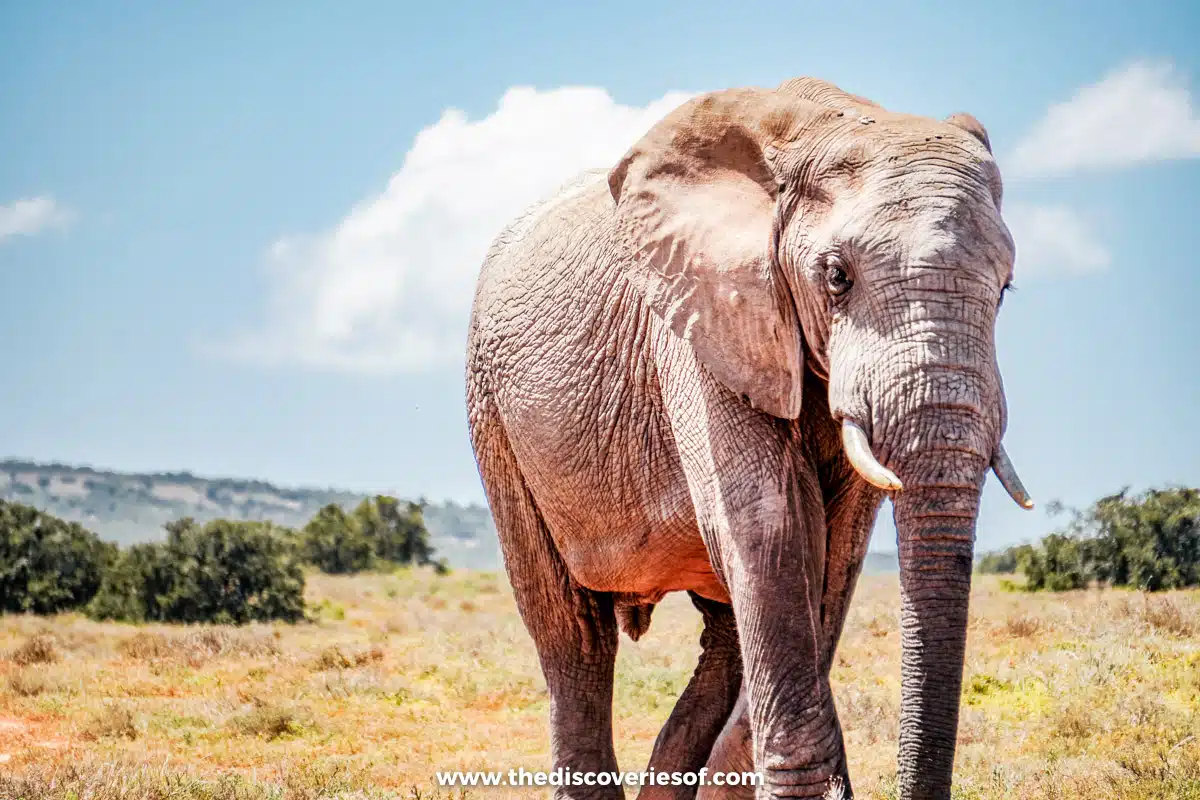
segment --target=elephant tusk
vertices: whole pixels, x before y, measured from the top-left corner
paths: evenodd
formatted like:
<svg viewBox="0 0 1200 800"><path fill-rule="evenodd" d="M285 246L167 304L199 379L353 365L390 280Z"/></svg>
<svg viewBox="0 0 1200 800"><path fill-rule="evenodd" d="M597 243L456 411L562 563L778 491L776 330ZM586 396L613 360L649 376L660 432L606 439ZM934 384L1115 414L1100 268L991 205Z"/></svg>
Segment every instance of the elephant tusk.
<svg viewBox="0 0 1200 800"><path fill-rule="evenodd" d="M869 483L883 490L901 490L903 485L896 475L877 461L872 452L867 436L860 426L848 419L844 419L842 425L842 439L846 455L854 469Z"/></svg>
<svg viewBox="0 0 1200 800"><path fill-rule="evenodd" d="M991 467L1002 485L1015 502L1024 509L1028 510L1034 508L1034 503L1028 494L1004 448L1002 443L998 443L997 447L991 461Z"/></svg>

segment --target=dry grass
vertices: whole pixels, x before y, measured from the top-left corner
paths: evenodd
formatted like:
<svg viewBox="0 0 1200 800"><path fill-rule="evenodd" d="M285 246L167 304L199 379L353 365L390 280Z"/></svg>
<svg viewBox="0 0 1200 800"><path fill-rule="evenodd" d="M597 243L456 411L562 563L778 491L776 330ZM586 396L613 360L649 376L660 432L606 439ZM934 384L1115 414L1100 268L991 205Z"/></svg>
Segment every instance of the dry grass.
<svg viewBox="0 0 1200 800"><path fill-rule="evenodd" d="M197 667L214 658L271 656L279 652L280 631L264 630L262 626L245 628L210 626L199 626L192 630L184 630L180 632L140 631L118 643L118 652L131 659L142 661L157 661L172 660L184 662L193 667Z"/></svg>
<svg viewBox="0 0 1200 800"><path fill-rule="evenodd" d="M338 645L323 649L315 660L312 667L315 671L321 671L359 668L383 660L385 654L383 649L378 646L356 652L345 652Z"/></svg>
<svg viewBox="0 0 1200 800"><path fill-rule="evenodd" d="M93 714L90 721L83 731L83 738L89 740L95 740L107 738L121 738L133 740L139 737L139 728L137 716L127 704L117 702L107 705L101 710Z"/></svg>
<svg viewBox="0 0 1200 800"><path fill-rule="evenodd" d="M258 701L253 709L230 720L230 729L244 736L257 736L272 740L285 736L302 736L306 730L315 728L310 715L306 711L288 706L279 706L270 702Z"/></svg>
<svg viewBox="0 0 1200 800"><path fill-rule="evenodd" d="M533 648L502 576L461 572L442 578L422 571L388 576L310 579L310 602L320 610L316 624L218 628L100 624L75 615L0 619L0 798L123 800L315 800L332 797L456 800L460 796L435 789L433 770L546 768L548 700ZM974 591L958 753L956 800L1179 800L1200 795L1200 593L1176 593L1150 598L1117 590L1046 595L1003 592L994 579L980 579ZM858 798L893 798L899 703L898 587L894 577L865 577L860 584L834 668L833 679ZM615 703L619 762L626 770L644 767L655 736L695 665L700 621L685 596L672 596L656 612L650 632L638 643L622 640ZM499 789L466 797L504 798Z"/></svg>
<svg viewBox="0 0 1200 800"><path fill-rule="evenodd" d="M39 633L28 638L9 654L9 660L20 666L26 666L38 664L49 664L58 661L60 657L58 649L52 636L44 633Z"/></svg>
<svg viewBox="0 0 1200 800"><path fill-rule="evenodd" d="M358 800L382 800L387 797L407 800L471 800L466 794L422 790L414 787L402 792L372 789L368 778L341 763L309 759L265 767L257 777L249 778L236 772L208 775L194 769L154 766L132 762L63 762L30 768L17 775L0 773L0 798L20 800L146 800L325 800L329 798L354 798Z"/></svg>
<svg viewBox="0 0 1200 800"><path fill-rule="evenodd" d="M1007 616L1001 629L1002 635L1011 638L1026 638L1035 636L1044 629L1045 624L1041 619L1024 613Z"/></svg>
<svg viewBox="0 0 1200 800"><path fill-rule="evenodd" d="M35 697L56 687L53 681L48 677L46 673L35 668L23 667L9 673L7 677L7 687L9 692L18 697Z"/></svg>
<svg viewBox="0 0 1200 800"><path fill-rule="evenodd" d="M1197 632L1197 616L1195 608L1186 608L1178 602L1170 598L1148 598L1144 599L1140 608L1135 615L1155 630L1179 637L1190 637Z"/></svg>

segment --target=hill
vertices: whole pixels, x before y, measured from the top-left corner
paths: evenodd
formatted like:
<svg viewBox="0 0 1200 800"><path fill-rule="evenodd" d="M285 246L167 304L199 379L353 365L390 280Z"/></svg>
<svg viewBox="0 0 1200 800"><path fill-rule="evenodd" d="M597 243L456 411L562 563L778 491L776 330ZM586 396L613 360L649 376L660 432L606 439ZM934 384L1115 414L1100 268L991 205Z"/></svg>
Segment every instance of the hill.
<svg viewBox="0 0 1200 800"><path fill-rule="evenodd" d="M862 570L862 574L869 575L890 574L899 572L898 554L894 552L872 552L867 553Z"/></svg>
<svg viewBox="0 0 1200 800"><path fill-rule="evenodd" d="M238 520L267 520L290 527L302 527L321 507L334 502L350 510L369 495L336 489L285 488L260 480L200 477L187 472L165 473L126 473L60 464L9 459L0 462L0 499L31 505L67 520L78 522L106 539L125 544L163 539L165 523L187 516L203 521L219 518ZM499 546L488 509L481 505L444 502L427 504L424 517L437 553L455 567L492 570L500 567Z"/></svg>
<svg viewBox="0 0 1200 800"><path fill-rule="evenodd" d="M262 480L199 477L188 472L128 473L60 464L10 459L0 461L0 499L27 504L91 529L104 538L124 544L163 539L163 524L189 515L202 522L217 518L237 520L266 520L290 527L302 527L321 507L334 502L350 510L369 495L331 488L286 488ZM503 564L490 512L484 505L445 501L426 505L425 519L439 557L445 557L453 567L496 571ZM863 567L864 575L898 572L896 554L870 552Z"/></svg>

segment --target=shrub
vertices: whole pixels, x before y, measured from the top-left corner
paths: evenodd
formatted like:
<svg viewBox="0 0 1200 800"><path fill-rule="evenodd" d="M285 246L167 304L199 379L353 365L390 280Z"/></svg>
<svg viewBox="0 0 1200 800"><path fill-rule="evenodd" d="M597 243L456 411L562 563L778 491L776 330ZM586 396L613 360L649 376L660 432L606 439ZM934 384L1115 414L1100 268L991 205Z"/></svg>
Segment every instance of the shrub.
<svg viewBox="0 0 1200 800"><path fill-rule="evenodd" d="M1021 556L1021 567L1026 577L1026 588L1032 591L1043 589L1054 591L1065 591L1087 587L1089 573L1085 547L1075 538L1061 534L1050 534L1043 539L1040 547L1024 551Z"/></svg>
<svg viewBox="0 0 1200 800"><path fill-rule="evenodd" d="M1094 581L1113 586L1131 587L1145 591L1159 591L1200 585L1200 488L1151 489L1138 496L1128 496L1127 489L1100 500L1084 512L1072 511L1072 520L1064 529L1046 536L1039 546L1019 551L1018 560L1029 590L1046 589L1054 591L1081 588Z"/></svg>
<svg viewBox="0 0 1200 800"><path fill-rule="evenodd" d="M372 542L367 538L357 518L347 515L341 506L332 503L320 509L304 528L301 535L304 558L323 572L333 574L357 573L372 568L375 558Z"/></svg>
<svg viewBox="0 0 1200 800"><path fill-rule="evenodd" d="M978 558L975 569L981 574L1012 574L1017 572L1020 566L1020 561L1024 553L1031 549L1030 545L1025 544L1009 547L999 551L985 553Z"/></svg>
<svg viewBox="0 0 1200 800"><path fill-rule="evenodd" d="M93 740L107 738L124 738L132 740L137 738L139 734L138 719L132 710L126 706L118 703L114 703L95 713L83 731L84 738Z"/></svg>
<svg viewBox="0 0 1200 800"><path fill-rule="evenodd" d="M53 638L47 634L36 634L28 639L9 655L10 660L20 666L24 666L53 663L59 660L60 654Z"/></svg>
<svg viewBox="0 0 1200 800"><path fill-rule="evenodd" d="M8 675L7 682L9 692L18 697L35 697L45 692L54 690L58 687L45 673L39 670L30 668L22 668Z"/></svg>
<svg viewBox="0 0 1200 800"><path fill-rule="evenodd" d="M256 704L252 710L231 719L229 725L239 734L249 736L257 736L272 740L284 736L293 736L302 734L306 729L314 727L312 720L304 711L293 707L270 704Z"/></svg>
<svg viewBox="0 0 1200 800"><path fill-rule="evenodd" d="M139 544L122 551L106 571L100 590L87 608L88 615L96 619L107 619L131 622L139 622L162 618L159 613L159 599L169 587L169 580L165 548L162 544Z"/></svg>
<svg viewBox="0 0 1200 800"><path fill-rule="evenodd" d="M336 646L332 646L323 650L314 661L312 667L314 671L338 670L362 667L382 660L386 654L380 647L373 647L364 651L348 653Z"/></svg>
<svg viewBox="0 0 1200 800"><path fill-rule="evenodd" d="M363 500L354 512L354 518L372 546L376 559L394 564L423 566L435 564L434 549L429 541L429 535L424 519L424 503L407 501L403 502L393 497L380 495L372 499Z"/></svg>
<svg viewBox="0 0 1200 800"><path fill-rule="evenodd" d="M1042 621L1035 617L1025 614L1007 616L1001 630L1010 638L1030 638L1042 631L1045 627Z"/></svg>
<svg viewBox="0 0 1200 800"><path fill-rule="evenodd" d="M388 565L433 566L440 574L448 571L444 561L434 561L434 551L424 519L424 504L379 495L371 499L365 499L348 515L341 506L332 503L320 509L301 532L301 545L305 560L324 572L332 574L356 573Z"/></svg>
<svg viewBox="0 0 1200 800"><path fill-rule="evenodd" d="M140 631L134 636L119 643L117 649L124 656L131 659L148 661L166 659L178 652L178 644L164 634Z"/></svg>
<svg viewBox="0 0 1200 800"><path fill-rule="evenodd" d="M254 621L280 620L294 622L303 618L304 579L294 547L285 530L269 523L216 520L199 527L190 517L167 525L168 539L165 543L135 546L124 552L106 575L101 589L87 611L95 618L129 621L200 622L242 624Z"/></svg>
<svg viewBox="0 0 1200 800"><path fill-rule="evenodd" d="M76 523L70 523L26 505L0 501L0 611L45 614L80 608L89 602L100 588L103 572L116 555L116 548Z"/></svg>

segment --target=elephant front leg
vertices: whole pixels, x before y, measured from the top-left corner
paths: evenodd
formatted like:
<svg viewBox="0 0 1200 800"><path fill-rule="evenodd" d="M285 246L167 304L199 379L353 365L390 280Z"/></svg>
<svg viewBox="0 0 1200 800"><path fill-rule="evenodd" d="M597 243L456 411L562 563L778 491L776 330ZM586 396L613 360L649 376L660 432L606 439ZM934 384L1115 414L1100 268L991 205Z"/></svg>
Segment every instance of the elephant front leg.
<svg viewBox="0 0 1200 800"><path fill-rule="evenodd" d="M823 670L827 676L830 672L854 592L868 548L872 531L884 494L859 478L842 457L836 476L829 476L830 486L825 490L830 499L826 506L826 523L828 538L821 603L824 658Z"/></svg>
<svg viewBox="0 0 1200 800"><path fill-rule="evenodd" d="M724 539L722 550L742 644L747 713L753 737L753 763L765 782L758 790L758 797L822 797L833 785L849 788L845 751L826 669L826 645L817 598L821 597L821 587L812 584L824 572L811 562L819 555L810 548L810 532L824 529L824 511L812 476L800 476L784 494L782 520L761 519L758 526L734 527Z"/></svg>
<svg viewBox="0 0 1200 800"><path fill-rule="evenodd" d="M823 675L828 678L858 577L867 551L871 533L882 498L882 493L865 483L845 464L843 469L832 470L828 475L822 472L822 483L826 498L826 526L828 534L825 556L823 587L820 604L823 636ZM706 766L710 775L717 772L741 772L753 770L753 750L747 701L743 691L716 743ZM710 786L699 791L696 800L751 800L755 793L753 788L718 788ZM852 789L848 782L842 788L842 797L850 798Z"/></svg>
<svg viewBox="0 0 1200 800"><path fill-rule="evenodd" d="M706 766L708 776L735 773L740 776L754 773L753 744L746 696L744 692L739 697L734 709L716 742ZM707 784L699 790L696 796L697 800L753 800L756 795L755 785L743 780L738 786ZM851 800L852 792L848 778L834 778L833 782L838 784L832 793L827 789L823 797L838 800ZM842 736L839 722L838 737Z"/></svg>
<svg viewBox="0 0 1200 800"><path fill-rule="evenodd" d="M717 738L732 712L742 684L742 667L735 620L730 606L690 594L693 603L703 616L704 628L701 638L702 652L693 675L656 740L648 768L657 773L695 773L705 766ZM682 800L696 796L697 786L682 785L646 785L638 795L638 800Z"/></svg>
<svg viewBox="0 0 1200 800"><path fill-rule="evenodd" d="M758 797L821 797L833 783L848 784L845 753L824 663L825 637L821 617L826 535L824 500L813 459L789 425L750 406L718 383L685 348L671 348L661 363L666 410L712 565L731 597L741 647L748 714L753 743L753 763L766 784L758 788Z"/></svg>
<svg viewBox="0 0 1200 800"><path fill-rule="evenodd" d="M825 636L820 612L824 571L825 511L815 471L806 459L784 447L777 460L758 461L742 480L724 479L729 487L721 501L705 511L714 515L703 525L732 600L743 660L745 704L753 748L751 762L765 783L756 790L759 798L823 797L832 785L849 786L844 747L828 679ZM736 719L717 746L727 753L727 763L737 766L736 748L745 742L744 728Z"/></svg>
<svg viewBox="0 0 1200 800"><path fill-rule="evenodd" d="M712 750L706 765L708 775L735 773L742 774L754 772L752 739L746 696L744 690L739 695L736 703ZM696 793L697 800L752 800L756 791L754 785L747 783L736 787L707 784Z"/></svg>

